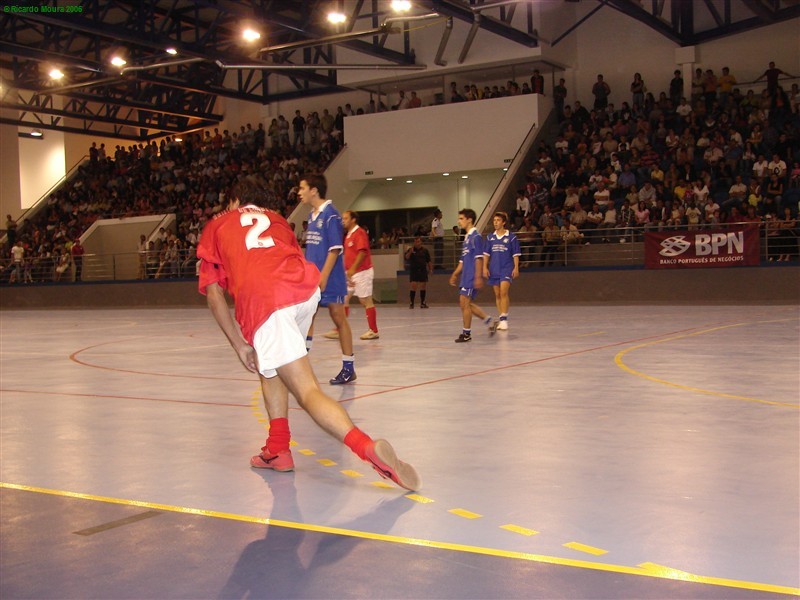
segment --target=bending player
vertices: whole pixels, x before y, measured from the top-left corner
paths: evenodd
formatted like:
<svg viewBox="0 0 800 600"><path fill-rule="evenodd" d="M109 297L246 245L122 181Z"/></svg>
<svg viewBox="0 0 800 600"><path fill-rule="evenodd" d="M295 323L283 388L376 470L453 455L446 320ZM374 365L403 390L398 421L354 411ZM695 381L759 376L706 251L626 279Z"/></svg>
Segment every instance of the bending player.
<svg viewBox="0 0 800 600"><path fill-rule="evenodd" d="M259 374L265 405L270 421L269 436L260 454L251 457L250 466L290 472L295 468L289 445L291 437L288 420L288 393L292 393L299 404L323 430L344 443L360 458L368 462L382 476L409 490L420 489L420 478L412 466L398 459L391 445L385 439L374 440L355 426L342 406L321 391L307 355L305 339L320 299L320 273L314 265L306 260L286 220L277 213L266 209L267 197L261 189L246 180L234 184L231 194L242 206L221 213L211 220L203 230L197 252L201 260L199 290L205 295L213 316L246 368ZM225 290L234 298L237 327L226 303Z"/></svg>

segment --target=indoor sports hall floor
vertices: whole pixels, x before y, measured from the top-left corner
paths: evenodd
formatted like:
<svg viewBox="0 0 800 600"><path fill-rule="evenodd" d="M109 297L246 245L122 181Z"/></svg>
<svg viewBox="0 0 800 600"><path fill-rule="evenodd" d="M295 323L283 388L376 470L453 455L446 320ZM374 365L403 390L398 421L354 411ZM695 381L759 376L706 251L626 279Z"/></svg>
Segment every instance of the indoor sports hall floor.
<svg viewBox="0 0 800 600"><path fill-rule="evenodd" d="M413 494L383 483L370 468L320 431L301 410L292 410L295 473L252 471L247 462L263 443L266 423L257 380L244 370L206 309L4 311L0 316L1 368L0 526L0 597L5 598L771 598L800 595L800 313L797 306L512 306L511 329L491 338L478 326L471 344L453 344L460 330L459 310L453 305L412 311L403 305L378 307L380 340L356 343L357 383L340 389L326 383L340 368L338 343L317 337L310 357L323 386L372 437L386 437L423 476L424 488ZM351 319L356 335L366 329L363 311L355 307ZM317 334L329 329L329 317L320 315Z"/></svg>

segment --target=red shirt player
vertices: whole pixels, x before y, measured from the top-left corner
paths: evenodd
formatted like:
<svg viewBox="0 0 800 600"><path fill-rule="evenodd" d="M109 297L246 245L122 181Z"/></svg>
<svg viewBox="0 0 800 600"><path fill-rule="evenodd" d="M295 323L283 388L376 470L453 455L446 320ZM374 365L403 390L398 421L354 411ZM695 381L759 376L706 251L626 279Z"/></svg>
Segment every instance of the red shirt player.
<svg viewBox="0 0 800 600"><path fill-rule="evenodd" d="M358 225L358 214L354 211L345 211L342 216L342 223L345 231L344 250L344 263L348 284L348 294L345 300L345 306L349 308L349 300L352 295L357 296L360 302L365 308L369 329L359 337L363 340L378 339L377 314L373 299L373 291L374 271L371 256L368 233Z"/></svg>
<svg viewBox="0 0 800 600"><path fill-rule="evenodd" d="M246 368L259 375L266 408L270 421L269 436L260 454L250 458L251 467L292 472L294 464L290 449L291 437L288 420L288 391L316 422L374 468L382 476L409 490L418 490L421 484L419 477L412 466L398 459L391 445L385 440L374 440L354 425L344 408L321 391L308 359L305 340L320 298L319 285L320 275L316 267L306 260L288 223L278 213L265 209L268 199L263 190L245 179L232 186L230 209L216 216L203 230L196 255L201 259L199 290L206 295L212 314ZM226 303L225 290L234 298L237 327Z"/></svg>

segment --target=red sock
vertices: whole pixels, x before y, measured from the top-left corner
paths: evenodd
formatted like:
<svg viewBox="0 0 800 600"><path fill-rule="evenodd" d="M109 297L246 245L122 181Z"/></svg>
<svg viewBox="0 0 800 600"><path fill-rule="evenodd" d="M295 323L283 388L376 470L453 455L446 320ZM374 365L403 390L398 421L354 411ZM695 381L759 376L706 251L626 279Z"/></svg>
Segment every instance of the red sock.
<svg viewBox="0 0 800 600"><path fill-rule="evenodd" d="M350 310L350 306L348 305L346 306L345 307L345 314L349 319Z"/></svg>
<svg viewBox="0 0 800 600"><path fill-rule="evenodd" d="M347 433L344 439L344 443L362 460L366 460L366 456L365 452L367 447L372 440L368 435L356 427L355 427Z"/></svg>
<svg viewBox="0 0 800 600"><path fill-rule="evenodd" d="M366 309L366 315L369 327L373 331L377 333L378 332L377 321L377 316L376 309L373 305L372 307Z"/></svg>
<svg viewBox="0 0 800 600"><path fill-rule="evenodd" d="M275 453L282 451L289 450L289 446L291 437L289 426L288 418L277 418L270 420L270 425L269 434L267 440L267 451L270 453Z"/></svg>

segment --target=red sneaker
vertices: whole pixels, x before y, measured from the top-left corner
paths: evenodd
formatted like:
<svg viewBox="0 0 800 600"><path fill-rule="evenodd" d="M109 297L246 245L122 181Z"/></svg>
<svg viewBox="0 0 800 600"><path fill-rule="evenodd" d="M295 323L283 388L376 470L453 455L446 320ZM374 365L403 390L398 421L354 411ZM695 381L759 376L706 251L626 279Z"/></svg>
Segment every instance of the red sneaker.
<svg viewBox="0 0 800 600"><path fill-rule="evenodd" d="M294 471L294 464L291 452L290 450L286 450L273 454L269 453L264 445L260 454L252 457L250 460L250 466L255 468L270 469L281 472Z"/></svg>
<svg viewBox="0 0 800 600"><path fill-rule="evenodd" d="M420 489L421 485L420 477L413 466L398 459L394 450L387 440L379 439L372 442L366 450L366 458L381 477L390 479L398 485L408 490L413 491Z"/></svg>

